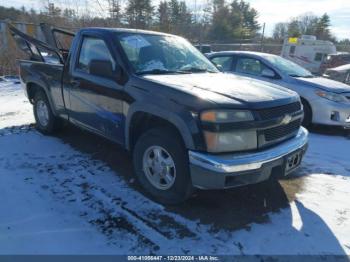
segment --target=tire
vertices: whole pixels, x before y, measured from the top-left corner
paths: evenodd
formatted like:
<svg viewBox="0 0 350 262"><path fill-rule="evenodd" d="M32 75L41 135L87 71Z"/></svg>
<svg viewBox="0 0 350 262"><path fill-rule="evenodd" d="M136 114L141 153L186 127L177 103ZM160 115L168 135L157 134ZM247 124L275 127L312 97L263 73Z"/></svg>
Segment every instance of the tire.
<svg viewBox="0 0 350 262"><path fill-rule="evenodd" d="M148 194L156 201L165 204L178 204L189 198L193 192L193 188L189 170L188 155L187 151L184 146L180 137L173 131L169 128L159 128L155 129L152 129L141 135L136 144L133 151L133 163L136 177L138 181ZM159 165L157 171L157 157L155 152L160 152L158 159L166 161ZM162 173L162 175L157 175L158 173Z"/></svg>
<svg viewBox="0 0 350 262"><path fill-rule="evenodd" d="M62 125L62 121L58 118L53 115L51 107L46 95L43 91L37 91L34 97L34 100L33 109L36 122L36 129L42 133L46 135L52 134L59 129Z"/></svg>
<svg viewBox="0 0 350 262"><path fill-rule="evenodd" d="M302 124L302 126L306 127L310 127L312 123L312 110L309 104L306 100L302 99L302 101L304 112L304 118Z"/></svg>

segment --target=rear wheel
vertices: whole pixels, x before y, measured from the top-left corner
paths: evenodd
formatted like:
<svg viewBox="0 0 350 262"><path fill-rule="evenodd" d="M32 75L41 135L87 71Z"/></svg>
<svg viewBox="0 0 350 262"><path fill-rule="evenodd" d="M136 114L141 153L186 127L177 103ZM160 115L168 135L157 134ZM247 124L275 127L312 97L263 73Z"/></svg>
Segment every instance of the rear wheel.
<svg viewBox="0 0 350 262"><path fill-rule="evenodd" d="M141 185L152 198L159 202L167 204L176 204L184 201L192 194L193 190L192 184L190 176L187 151L178 135L170 129L166 128L161 128L157 129L152 129L148 131L139 138L135 146L133 153L133 160L136 176Z"/></svg>
<svg viewBox="0 0 350 262"><path fill-rule="evenodd" d="M48 100L44 92L43 91L39 91L35 93L34 101L34 105L33 109L36 122L36 127L41 133L46 134L50 134L52 133L61 127L62 123L61 119L58 118L54 116Z"/></svg>
<svg viewBox="0 0 350 262"><path fill-rule="evenodd" d="M310 127L312 123L312 110L308 102L304 99L300 100L302 101L304 112L304 118L302 124L305 127Z"/></svg>

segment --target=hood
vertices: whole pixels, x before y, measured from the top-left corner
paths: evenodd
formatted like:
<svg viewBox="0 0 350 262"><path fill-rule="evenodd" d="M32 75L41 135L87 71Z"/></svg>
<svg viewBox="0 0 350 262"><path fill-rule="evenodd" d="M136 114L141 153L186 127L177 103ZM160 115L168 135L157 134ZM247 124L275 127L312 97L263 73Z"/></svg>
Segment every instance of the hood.
<svg viewBox="0 0 350 262"><path fill-rule="evenodd" d="M335 71L339 72L344 73L350 70L350 64L344 64L346 65L342 65L337 67L327 69L326 71Z"/></svg>
<svg viewBox="0 0 350 262"><path fill-rule="evenodd" d="M350 86L340 82L329 79L322 77L304 78L300 77L302 78L295 78L295 81L299 84L300 84L316 88L323 89L323 90L337 93L341 93L350 92Z"/></svg>
<svg viewBox="0 0 350 262"><path fill-rule="evenodd" d="M155 82L175 88L184 92L191 93L199 97L219 104L228 102L256 108L260 108L276 106L298 100L298 96L295 92L276 85L271 84L250 78L236 76L231 74L219 73L195 73L193 74L159 75L145 75L144 78Z"/></svg>

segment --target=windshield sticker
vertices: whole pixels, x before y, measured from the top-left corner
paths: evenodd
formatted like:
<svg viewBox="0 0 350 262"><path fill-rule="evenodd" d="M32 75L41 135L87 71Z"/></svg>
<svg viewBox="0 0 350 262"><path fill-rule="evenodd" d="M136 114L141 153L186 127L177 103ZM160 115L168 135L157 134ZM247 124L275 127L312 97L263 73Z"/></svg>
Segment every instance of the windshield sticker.
<svg viewBox="0 0 350 262"><path fill-rule="evenodd" d="M150 43L145 39L141 36L137 35L135 35L131 36L123 37L122 40L126 42L129 46L136 48L140 48L148 46L150 46Z"/></svg>

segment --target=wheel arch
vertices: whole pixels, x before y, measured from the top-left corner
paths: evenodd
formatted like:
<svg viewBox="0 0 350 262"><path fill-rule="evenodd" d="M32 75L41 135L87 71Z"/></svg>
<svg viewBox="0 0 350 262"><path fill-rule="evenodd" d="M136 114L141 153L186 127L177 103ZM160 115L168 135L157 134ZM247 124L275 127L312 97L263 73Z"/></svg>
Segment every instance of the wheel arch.
<svg viewBox="0 0 350 262"><path fill-rule="evenodd" d="M33 81L26 83L26 92L29 100L32 104L34 103L35 93L39 91L43 91L46 96L50 104L51 109L54 115L56 115L54 104L53 104L51 96L49 94L48 88L41 84Z"/></svg>
<svg viewBox="0 0 350 262"><path fill-rule="evenodd" d="M163 127L165 126L174 128L174 129L181 138L184 145L187 149L194 149L194 145L191 133L184 120L180 116L175 113L166 111L162 109L155 106L149 105L138 105L140 106L135 106L130 110L126 119L125 138L126 148L131 151L137 140L140 135L145 131L151 128L158 127Z"/></svg>
<svg viewBox="0 0 350 262"><path fill-rule="evenodd" d="M310 116L310 123L312 123L313 117L313 109L311 105L307 99L301 96L300 98L303 105L305 104L309 107L311 115Z"/></svg>

